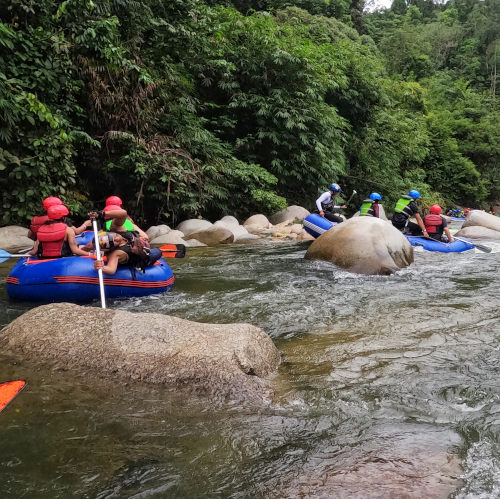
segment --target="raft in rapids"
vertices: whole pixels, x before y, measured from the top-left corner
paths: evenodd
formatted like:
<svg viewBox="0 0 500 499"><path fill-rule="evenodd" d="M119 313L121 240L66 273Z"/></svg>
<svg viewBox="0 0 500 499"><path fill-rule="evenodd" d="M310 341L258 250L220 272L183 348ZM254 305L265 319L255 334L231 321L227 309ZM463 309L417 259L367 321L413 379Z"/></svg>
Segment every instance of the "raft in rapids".
<svg viewBox="0 0 500 499"><path fill-rule="evenodd" d="M76 303L89 302L100 298L98 274L94 267L94 257L73 256L53 259L39 259L35 257L21 258L11 271L8 277L6 286L9 297L18 300L49 302L72 302ZM119 266L115 274L111 276L104 275L105 294L107 298L139 297L166 292L173 286L175 278L169 265L161 258L153 266L146 268L145 272L128 266Z"/></svg>
<svg viewBox="0 0 500 499"><path fill-rule="evenodd" d="M421 247L428 251L440 252L444 253L459 252L470 250L475 248L473 243L463 240L456 240L452 243L446 243L427 238L426 238L404 234L412 246ZM303 222L304 229L311 235L316 238L336 225L337 223L332 222L317 214L311 214L306 217Z"/></svg>

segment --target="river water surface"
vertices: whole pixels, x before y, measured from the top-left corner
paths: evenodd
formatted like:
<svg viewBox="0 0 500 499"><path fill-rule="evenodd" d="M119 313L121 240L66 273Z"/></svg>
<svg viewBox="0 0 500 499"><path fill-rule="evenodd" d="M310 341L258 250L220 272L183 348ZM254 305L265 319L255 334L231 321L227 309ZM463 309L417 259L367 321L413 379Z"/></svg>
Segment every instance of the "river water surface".
<svg viewBox="0 0 500 499"><path fill-rule="evenodd" d="M157 386L84 378L63 369L43 370L0 355L0 381L26 377L29 386L0 416L0 497L71 497L114 498L177 497L447 497L451 489L458 498L500 498L500 254L500 245L491 253L440 254L416 251L414 264L392 276L362 276L344 272L326 263L303 260L307 244L261 241L255 244L188 250L188 257L169 261L176 275L175 289L165 295L117 301L110 306L131 311L157 312L202 322L249 322L266 330L282 354L282 365L273 381L277 398L269 406L257 408L237 406L229 402L215 407L202 398ZM0 322L3 326L34 305L9 302L5 292L5 278L13 263L0 265Z"/></svg>

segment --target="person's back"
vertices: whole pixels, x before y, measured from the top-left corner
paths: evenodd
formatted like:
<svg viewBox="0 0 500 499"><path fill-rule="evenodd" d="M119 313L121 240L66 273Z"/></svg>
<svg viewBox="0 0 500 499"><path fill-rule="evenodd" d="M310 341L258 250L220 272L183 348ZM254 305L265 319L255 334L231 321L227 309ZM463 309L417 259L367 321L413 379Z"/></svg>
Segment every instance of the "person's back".
<svg viewBox="0 0 500 499"><path fill-rule="evenodd" d="M35 241L37 240L37 235L40 228L44 224L49 221L48 215L42 215L38 216L35 216L31 219L29 228L28 237ZM64 205L63 203L59 198L55 197L48 197L43 200L42 204L43 208L46 212L52 206Z"/></svg>
<svg viewBox="0 0 500 499"><path fill-rule="evenodd" d="M445 232L449 242L453 242L453 238L451 235L447 226L447 221L441 214L442 208L438 205L434 205L430 207L430 213L424 217L424 224L429 237L435 240L442 241L443 232Z"/></svg>
<svg viewBox="0 0 500 499"><path fill-rule="evenodd" d="M31 255L36 255L40 258L59 258L74 255L87 255L87 252L80 249L76 243L74 231L66 225L65 217L70 213L65 205L55 205L48 208L47 215L49 220L40 227L37 232L37 239L33 248L29 253Z"/></svg>

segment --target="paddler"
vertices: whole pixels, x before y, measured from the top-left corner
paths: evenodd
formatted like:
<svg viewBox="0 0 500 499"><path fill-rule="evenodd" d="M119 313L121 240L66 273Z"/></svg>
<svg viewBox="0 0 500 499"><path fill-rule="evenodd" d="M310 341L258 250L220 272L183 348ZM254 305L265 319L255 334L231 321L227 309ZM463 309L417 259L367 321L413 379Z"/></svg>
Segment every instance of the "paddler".
<svg viewBox="0 0 500 499"><path fill-rule="evenodd" d="M364 200L361 206L360 211L360 216L368 216L373 217L380 218L380 201L382 200L382 196L376 192L372 192L369 196L369 198Z"/></svg>
<svg viewBox="0 0 500 499"><path fill-rule="evenodd" d="M407 232L415 236L421 236L428 237L428 234L422 219L419 213L419 209L416 201L421 197L419 191L413 189L409 191L408 195L402 195L397 201L391 221L393 226L402 232ZM417 225L409 220L413 215L417 221Z"/></svg>
<svg viewBox="0 0 500 499"><path fill-rule="evenodd" d="M446 233L447 241L451 243L455 241L451 234L448 228L446 219L441 215L442 209L439 205L435 204L430 207L430 213L424 217L424 224L426 228L428 234L430 238L440 241L442 240L443 232Z"/></svg>
<svg viewBox="0 0 500 499"><path fill-rule="evenodd" d="M316 200L317 212L321 216L332 222L340 223L343 222L343 218L335 213L341 209L345 209L348 207L345 205L335 205L335 198L342 190L338 184L334 183L330 185L329 191L325 192Z"/></svg>

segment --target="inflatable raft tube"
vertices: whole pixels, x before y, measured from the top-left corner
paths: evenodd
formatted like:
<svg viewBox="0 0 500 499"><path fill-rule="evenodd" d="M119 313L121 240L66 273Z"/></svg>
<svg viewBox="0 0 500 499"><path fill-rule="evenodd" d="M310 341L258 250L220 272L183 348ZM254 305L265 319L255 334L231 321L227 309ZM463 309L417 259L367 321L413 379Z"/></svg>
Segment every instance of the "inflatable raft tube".
<svg viewBox="0 0 500 499"><path fill-rule="evenodd" d="M303 221L303 226L307 233L316 238L325 232L333 227L338 224L336 222L332 222L321 216L317 214L309 214Z"/></svg>
<svg viewBox="0 0 500 499"><path fill-rule="evenodd" d="M462 221L462 222L466 220L466 218L462 217L455 217L451 216L449 217L451 221Z"/></svg>
<svg viewBox="0 0 500 499"><path fill-rule="evenodd" d="M94 257L73 256L54 259L21 258L13 268L7 278L6 286L9 297L18 300L48 302L72 302L76 303L89 302L100 298L98 275L93 265ZM139 297L166 292L173 286L175 278L169 265L161 258L155 265L147 268L145 272L126 266L119 266L116 273L111 276L104 275L105 294L107 298Z"/></svg>
<svg viewBox="0 0 500 499"><path fill-rule="evenodd" d="M423 247L425 250L430 251L446 253L451 253L462 252L470 250L476 248L473 244L468 242L464 240L456 240L452 243L445 243L431 239L415 236L405 234L405 236L408 240L412 246L419 247Z"/></svg>

